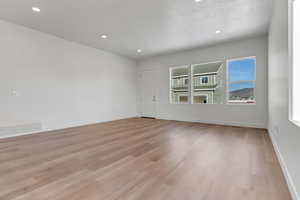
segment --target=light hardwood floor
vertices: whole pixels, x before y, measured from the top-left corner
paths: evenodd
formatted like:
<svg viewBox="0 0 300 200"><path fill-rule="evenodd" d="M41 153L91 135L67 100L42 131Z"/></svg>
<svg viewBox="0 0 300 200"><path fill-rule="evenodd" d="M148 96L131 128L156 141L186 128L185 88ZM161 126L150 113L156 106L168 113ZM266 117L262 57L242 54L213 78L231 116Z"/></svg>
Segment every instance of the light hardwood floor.
<svg viewBox="0 0 300 200"><path fill-rule="evenodd" d="M256 129L231 127L181 122L134 118L51 132L5 139L0 140L0 200L7 200L167 200L291 200L289 192L266 130Z"/></svg>

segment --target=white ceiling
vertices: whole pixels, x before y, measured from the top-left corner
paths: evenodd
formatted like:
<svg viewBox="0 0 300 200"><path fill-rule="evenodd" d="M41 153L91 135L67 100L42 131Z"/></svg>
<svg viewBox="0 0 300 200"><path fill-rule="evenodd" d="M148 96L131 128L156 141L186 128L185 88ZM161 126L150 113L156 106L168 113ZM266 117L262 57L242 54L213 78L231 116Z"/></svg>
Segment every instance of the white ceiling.
<svg viewBox="0 0 300 200"><path fill-rule="evenodd" d="M0 18L35 29L90 46L138 59L144 57L172 52L185 49L193 48L260 34L267 33L270 19L272 0L204 0L200 3L197 3L193 0L0 0ZM41 8L41 13L35 13L30 9L34 6ZM108 35L108 39L101 39L102 34ZM216 30L222 30L221 34L215 34ZM137 49L144 50L141 54L137 53Z"/></svg>

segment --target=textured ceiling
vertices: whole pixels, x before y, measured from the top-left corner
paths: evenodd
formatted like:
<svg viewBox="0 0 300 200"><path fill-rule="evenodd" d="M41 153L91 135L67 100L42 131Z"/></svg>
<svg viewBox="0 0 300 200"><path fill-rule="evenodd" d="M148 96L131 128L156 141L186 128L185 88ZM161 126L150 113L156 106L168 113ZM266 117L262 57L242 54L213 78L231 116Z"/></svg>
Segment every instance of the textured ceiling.
<svg viewBox="0 0 300 200"><path fill-rule="evenodd" d="M204 0L200 3L197 3L193 0L0 0L0 18L15 23L19 24L66 39L133 58L143 58L149 56L168 53L185 49L194 48L240 38L267 33L271 12L272 0ZM34 13L30 8L34 6L41 8L41 13ZM108 35L108 39L100 39L102 34ZM221 34L215 34L216 30L221 30ZM143 49L142 53L137 53L137 49Z"/></svg>

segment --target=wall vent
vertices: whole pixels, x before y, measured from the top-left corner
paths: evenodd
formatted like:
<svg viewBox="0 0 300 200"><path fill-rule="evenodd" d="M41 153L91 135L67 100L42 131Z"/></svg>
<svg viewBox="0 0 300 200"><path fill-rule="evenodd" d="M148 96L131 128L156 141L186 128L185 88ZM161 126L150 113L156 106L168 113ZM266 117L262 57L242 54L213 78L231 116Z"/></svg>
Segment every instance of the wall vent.
<svg viewBox="0 0 300 200"><path fill-rule="evenodd" d="M28 133L41 131L42 129L42 124L40 123L30 123L32 124L27 124L12 126L0 127L0 138L3 137L8 137L12 136L21 135Z"/></svg>

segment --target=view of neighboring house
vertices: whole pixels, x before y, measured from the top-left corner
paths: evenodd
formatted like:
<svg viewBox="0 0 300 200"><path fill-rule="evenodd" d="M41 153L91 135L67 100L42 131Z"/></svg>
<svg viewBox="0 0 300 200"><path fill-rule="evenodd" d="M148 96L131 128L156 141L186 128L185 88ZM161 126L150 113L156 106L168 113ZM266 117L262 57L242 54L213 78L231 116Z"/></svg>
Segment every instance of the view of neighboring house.
<svg viewBox="0 0 300 200"><path fill-rule="evenodd" d="M221 77L221 69L224 62L215 62L213 63L201 64L197 64L191 65L191 71L192 85L191 92L192 100L189 99L189 90L190 92L189 83L189 66L177 67L171 68L171 99L172 103L189 103L190 101L194 104L209 104L222 103L223 93L219 87L221 83L222 78Z"/></svg>
<svg viewBox="0 0 300 200"><path fill-rule="evenodd" d="M220 71L222 67L223 62L218 62L214 63L200 64L192 65L192 75L193 79L192 90L192 103L197 104L209 104L220 103L222 97L219 88L221 78Z"/></svg>
<svg viewBox="0 0 300 200"><path fill-rule="evenodd" d="M189 68L186 66L182 66L184 67L176 67L172 69L171 70L171 95L172 103L188 103L189 101Z"/></svg>

